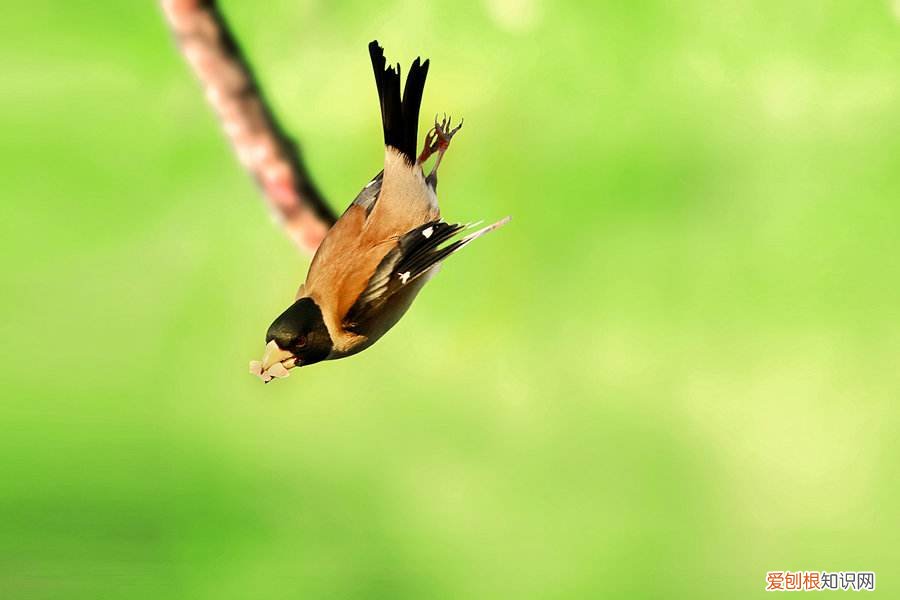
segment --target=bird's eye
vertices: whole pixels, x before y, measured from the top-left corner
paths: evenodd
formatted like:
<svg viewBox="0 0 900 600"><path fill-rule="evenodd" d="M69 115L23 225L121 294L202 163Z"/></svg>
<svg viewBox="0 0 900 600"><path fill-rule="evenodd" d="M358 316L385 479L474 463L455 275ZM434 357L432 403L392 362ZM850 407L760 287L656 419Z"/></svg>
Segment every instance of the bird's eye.
<svg viewBox="0 0 900 600"><path fill-rule="evenodd" d="M305 347L307 344L307 337L304 335L302 335L297 338L296 343L297 347Z"/></svg>

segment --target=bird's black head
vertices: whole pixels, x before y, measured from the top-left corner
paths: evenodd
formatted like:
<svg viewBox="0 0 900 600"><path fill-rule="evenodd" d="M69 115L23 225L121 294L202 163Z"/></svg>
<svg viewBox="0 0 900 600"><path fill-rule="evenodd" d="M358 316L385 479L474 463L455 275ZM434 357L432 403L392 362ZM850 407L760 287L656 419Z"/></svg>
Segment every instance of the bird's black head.
<svg viewBox="0 0 900 600"><path fill-rule="evenodd" d="M304 366L324 360L331 352L333 348L333 343L323 319L322 313L315 301L308 297L299 299L287 309L270 325L266 337L267 344L272 341L283 351L287 352L296 357L296 366Z"/></svg>

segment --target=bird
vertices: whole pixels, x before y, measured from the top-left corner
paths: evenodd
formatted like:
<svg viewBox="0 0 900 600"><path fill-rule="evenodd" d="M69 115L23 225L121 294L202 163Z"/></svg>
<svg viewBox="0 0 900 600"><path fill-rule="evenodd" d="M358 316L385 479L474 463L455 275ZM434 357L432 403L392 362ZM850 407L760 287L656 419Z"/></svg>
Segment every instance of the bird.
<svg viewBox="0 0 900 600"><path fill-rule="evenodd" d="M305 281L296 292L294 302L271 323L265 337L266 345L262 360L250 362L250 372L267 382L288 376L291 369L354 355L371 346L399 321L427 281L433 277L445 259L485 234L507 224L509 216L479 229L476 224L448 223L442 219L436 193L438 169L453 137L462 129L462 119L454 128L451 117L436 118L424 139L423 149L417 156L418 120L430 60L414 59L401 94L401 65L388 66L382 46L375 40L368 45L379 100L384 143L384 167L363 188L325 236L312 259ZM427 175L423 166L433 155L436 160Z"/></svg>

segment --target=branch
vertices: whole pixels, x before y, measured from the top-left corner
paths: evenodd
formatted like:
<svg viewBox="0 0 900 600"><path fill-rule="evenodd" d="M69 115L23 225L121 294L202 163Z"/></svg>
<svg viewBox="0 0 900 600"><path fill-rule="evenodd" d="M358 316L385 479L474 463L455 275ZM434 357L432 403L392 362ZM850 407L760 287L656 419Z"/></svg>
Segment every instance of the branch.
<svg viewBox="0 0 900 600"><path fill-rule="evenodd" d="M303 250L313 253L335 220L335 216L314 185L301 159L297 145L280 126L269 106L218 5L217 0L162 0L163 10L183 54L200 81L209 102L214 107L241 163L253 176L261 188L272 213L285 229L289 237Z"/></svg>

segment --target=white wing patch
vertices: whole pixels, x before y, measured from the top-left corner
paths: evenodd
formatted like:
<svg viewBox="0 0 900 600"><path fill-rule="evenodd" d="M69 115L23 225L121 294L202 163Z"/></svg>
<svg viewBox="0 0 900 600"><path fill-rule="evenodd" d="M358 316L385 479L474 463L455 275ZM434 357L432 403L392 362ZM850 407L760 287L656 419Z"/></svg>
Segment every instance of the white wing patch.
<svg viewBox="0 0 900 600"><path fill-rule="evenodd" d="M400 276L401 282L405 285L409 279L411 275L410 271L406 272L398 275Z"/></svg>
<svg viewBox="0 0 900 600"><path fill-rule="evenodd" d="M433 233L433 227L428 227L422 231L422 235L426 238L430 238Z"/></svg>

